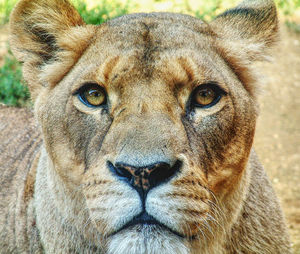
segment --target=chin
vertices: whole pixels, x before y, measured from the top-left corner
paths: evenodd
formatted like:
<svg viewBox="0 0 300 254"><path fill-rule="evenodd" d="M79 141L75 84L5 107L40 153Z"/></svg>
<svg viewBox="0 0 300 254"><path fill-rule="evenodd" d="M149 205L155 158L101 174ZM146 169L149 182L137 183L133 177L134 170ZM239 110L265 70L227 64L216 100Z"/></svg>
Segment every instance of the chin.
<svg viewBox="0 0 300 254"><path fill-rule="evenodd" d="M129 228L123 230L109 237L107 245L107 254L118 254L122 253L135 254L186 254L190 253L187 243L185 239L170 232L168 230L156 225L136 225Z"/></svg>

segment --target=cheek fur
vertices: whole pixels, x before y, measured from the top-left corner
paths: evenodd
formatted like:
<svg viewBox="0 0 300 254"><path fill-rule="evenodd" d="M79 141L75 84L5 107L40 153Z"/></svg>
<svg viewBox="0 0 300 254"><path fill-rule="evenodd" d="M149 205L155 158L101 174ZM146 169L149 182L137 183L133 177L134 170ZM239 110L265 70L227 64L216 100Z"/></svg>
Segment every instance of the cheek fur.
<svg viewBox="0 0 300 254"><path fill-rule="evenodd" d="M234 102L225 106L218 112L212 115L206 116L194 123L192 119L183 121L186 131L194 156L195 163L204 171L209 180L208 184L212 190L216 191L216 193L220 193L235 182L239 178L243 171L247 162L244 158L248 158L253 139L255 127L255 119L252 118L255 113L255 106L249 101L247 108L240 105L237 109Z"/></svg>

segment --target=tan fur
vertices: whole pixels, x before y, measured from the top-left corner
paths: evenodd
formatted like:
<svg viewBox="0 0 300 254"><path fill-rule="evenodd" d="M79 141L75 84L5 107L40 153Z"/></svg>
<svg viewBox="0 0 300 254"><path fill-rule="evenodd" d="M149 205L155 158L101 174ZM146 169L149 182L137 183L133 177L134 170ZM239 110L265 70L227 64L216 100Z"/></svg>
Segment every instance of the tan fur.
<svg viewBox="0 0 300 254"><path fill-rule="evenodd" d="M266 58L277 37L278 24L274 3L269 0L249 0L217 17L211 24L182 14L160 13L127 15L98 26L85 25L76 10L65 0L20 0L11 16L11 48L18 59L24 63L23 72L34 99L34 114L38 124L34 120L32 114L24 109L0 107L0 172L1 176L0 229L0 253L88 253L177 254L276 253L291 253L289 239L278 201L252 147L257 111L256 92L258 85L251 66L252 62ZM214 81L227 93L217 104L207 109L197 108L190 112L188 106L191 93L198 85ZM89 108L79 100L76 91L87 82L99 83L106 90L108 97L107 108ZM181 161L179 170L172 178L151 189L146 177L154 170L147 166L166 161ZM147 167L136 179L135 186L148 190L144 207L136 189L120 179L109 170L108 162L114 164L120 161L128 165L125 169L135 175L134 167ZM164 226L139 224L119 230L144 210Z"/></svg>

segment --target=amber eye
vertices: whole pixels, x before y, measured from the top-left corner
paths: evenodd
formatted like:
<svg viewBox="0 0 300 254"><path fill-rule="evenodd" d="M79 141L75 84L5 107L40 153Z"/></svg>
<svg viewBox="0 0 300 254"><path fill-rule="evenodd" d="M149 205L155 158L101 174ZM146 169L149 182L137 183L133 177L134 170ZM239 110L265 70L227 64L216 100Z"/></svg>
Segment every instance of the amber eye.
<svg viewBox="0 0 300 254"><path fill-rule="evenodd" d="M211 107L218 103L222 96L226 94L227 93L216 84L214 83L208 83L210 84L205 84L201 85L194 90L192 97L192 102L191 102L194 107L207 108Z"/></svg>
<svg viewBox="0 0 300 254"><path fill-rule="evenodd" d="M101 106L106 104L106 94L104 88L96 84L87 84L85 85L79 89L77 93L79 98L82 102L88 106L92 107L96 107Z"/></svg>
<svg viewBox="0 0 300 254"><path fill-rule="evenodd" d="M206 106L210 104L215 100L216 94L211 88L206 88L202 89L198 89L200 90L196 92L195 97L195 103L201 105Z"/></svg>

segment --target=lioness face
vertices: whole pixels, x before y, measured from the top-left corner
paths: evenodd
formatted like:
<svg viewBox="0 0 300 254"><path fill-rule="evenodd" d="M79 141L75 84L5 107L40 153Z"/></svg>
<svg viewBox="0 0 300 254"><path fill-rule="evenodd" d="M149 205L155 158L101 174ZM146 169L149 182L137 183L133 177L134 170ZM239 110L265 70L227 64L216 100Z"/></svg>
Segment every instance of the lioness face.
<svg viewBox="0 0 300 254"><path fill-rule="evenodd" d="M251 147L255 128L256 105L252 88L248 84L252 79L247 68L233 55L227 55L228 49L221 44L222 36L215 32L216 28L191 17L175 14L143 14L131 15L116 19L93 29L93 33L80 57L70 58L71 66L57 82L49 82L40 87L36 97L35 110L42 127L46 149L53 174L57 175L73 202L77 204L77 216L87 216L85 225L77 225L88 234L102 236L93 240L96 245L105 246L107 252L118 253L143 253L150 248L159 248L161 253L188 253L191 246L209 244L209 238L218 238L218 232L222 232L238 210L231 198L243 182L243 177ZM44 64L40 75L45 79L55 76L56 65L61 66L61 61L52 59L49 70ZM230 204L225 201L231 199Z"/></svg>
<svg viewBox="0 0 300 254"><path fill-rule="evenodd" d="M80 191L87 205L91 222L103 236L119 241L127 235L127 244L134 244L137 240L151 237L160 239L160 235L168 235L170 241L209 237L211 228L219 222L216 199L225 198L240 180L251 147L255 122L255 108L252 98L218 52L218 48L213 43L213 35L206 24L200 24L197 31L190 29L189 19L182 17L187 24L176 24L170 14L157 22L159 15L151 16L145 15L115 20L100 28L96 38L68 75L54 87L46 90L38 100L37 111L43 130L47 148L58 174L71 189L81 187Z"/></svg>

